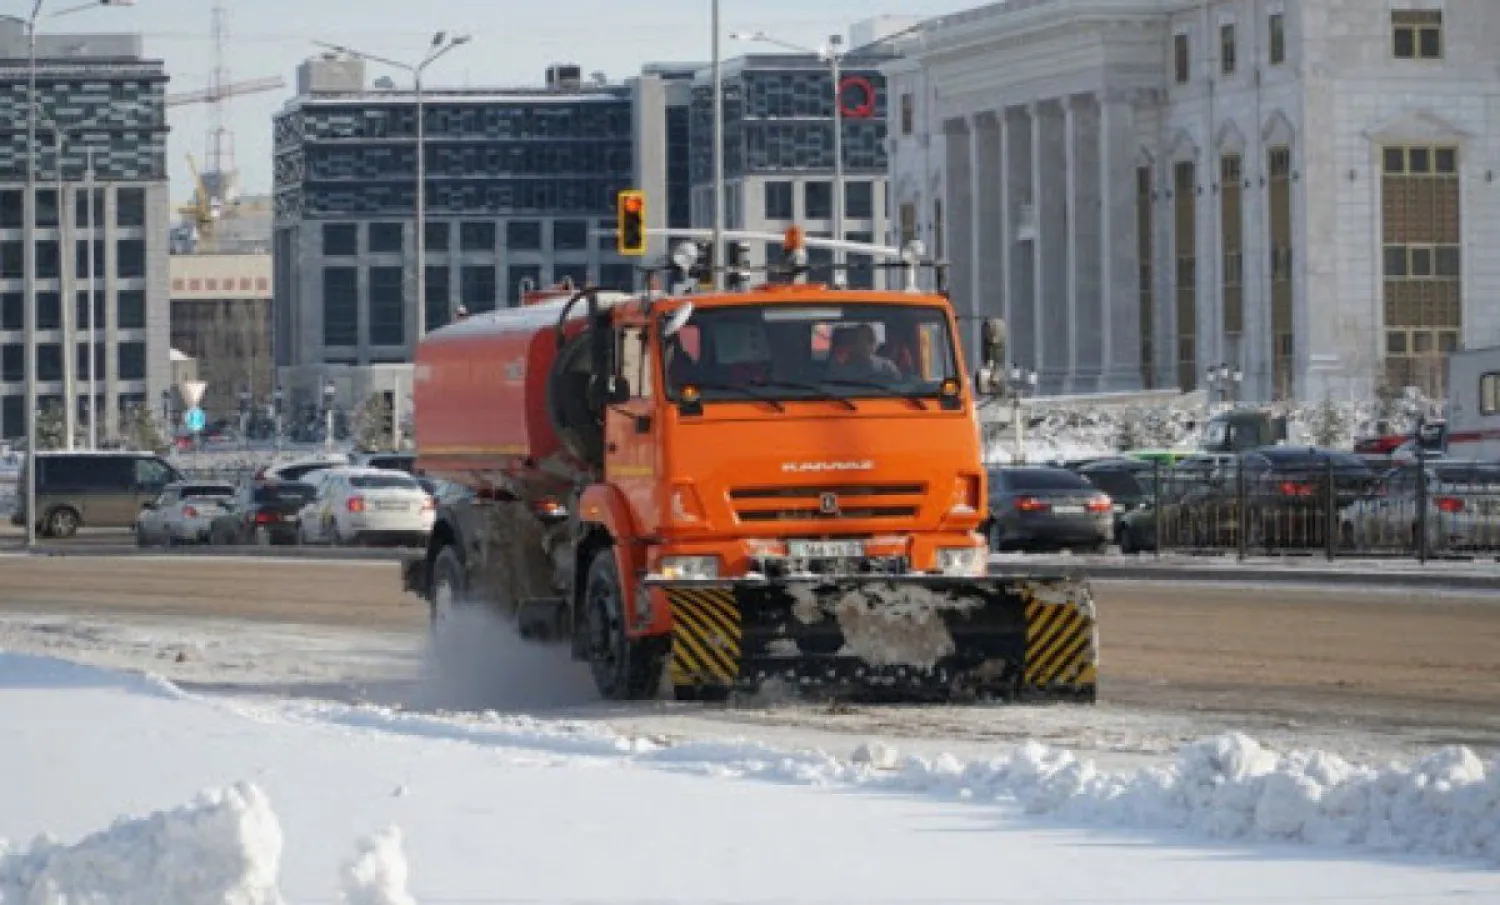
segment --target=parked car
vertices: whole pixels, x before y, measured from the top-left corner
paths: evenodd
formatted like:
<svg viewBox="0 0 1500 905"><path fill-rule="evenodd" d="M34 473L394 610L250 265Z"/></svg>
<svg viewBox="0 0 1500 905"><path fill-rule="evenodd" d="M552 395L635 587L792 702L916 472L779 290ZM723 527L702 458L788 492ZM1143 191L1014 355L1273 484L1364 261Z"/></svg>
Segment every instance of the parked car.
<svg viewBox="0 0 1500 905"><path fill-rule="evenodd" d="M392 470L344 466L309 474L317 496L299 512L299 538L302 543L359 544L400 544L415 546L424 545L435 519L436 504L432 496L410 475Z"/></svg>
<svg viewBox="0 0 1500 905"><path fill-rule="evenodd" d="M168 484L184 480L182 473L154 452L112 451L42 451L37 456L36 498L39 534L55 538L70 538L82 527L127 529L133 526L143 504L157 497ZM28 460L17 475L17 502L10 521L17 526L26 525L26 489Z"/></svg>
<svg viewBox="0 0 1500 905"><path fill-rule="evenodd" d="M254 479L264 481L301 481L311 472L342 466L350 465L348 456L335 453L289 463L283 463L262 468L254 474Z"/></svg>
<svg viewBox="0 0 1500 905"><path fill-rule="evenodd" d="M138 514L135 524L135 536L138 547L159 544L170 546L182 543L205 543L209 541L212 523L232 504L236 491L232 484L183 482L169 485L156 499L145 504Z"/></svg>
<svg viewBox="0 0 1500 905"><path fill-rule="evenodd" d="M1078 473L1101 491L1109 495L1113 503L1113 536L1119 543L1126 516L1154 498L1156 490L1154 481L1158 468L1166 468L1150 462L1121 458L1100 461L1078 469Z"/></svg>
<svg viewBox="0 0 1500 905"><path fill-rule="evenodd" d="M308 483L276 481L269 482L249 481L241 486L230 508L217 516L210 525L210 542L216 545L256 544L260 545L295 544L298 539L298 513L315 495L315 489Z"/></svg>
<svg viewBox="0 0 1500 905"><path fill-rule="evenodd" d="M414 473L416 456L415 452L372 452L357 456L350 464L366 467L402 471L410 474Z"/></svg>
<svg viewBox="0 0 1500 905"><path fill-rule="evenodd" d="M989 472L989 502L991 515L987 528L991 548L998 551L1021 549L1053 550L1078 548L1093 552L1105 550L1113 535L1113 501L1083 477L1066 469L1047 467L1003 467Z"/></svg>
<svg viewBox="0 0 1500 905"><path fill-rule="evenodd" d="M1368 550L1392 549L1407 553L1414 550L1425 527L1427 551L1434 554L1500 550L1500 463L1442 460L1421 468L1408 465L1384 473L1372 495L1347 503L1340 511L1341 542L1347 547Z"/></svg>

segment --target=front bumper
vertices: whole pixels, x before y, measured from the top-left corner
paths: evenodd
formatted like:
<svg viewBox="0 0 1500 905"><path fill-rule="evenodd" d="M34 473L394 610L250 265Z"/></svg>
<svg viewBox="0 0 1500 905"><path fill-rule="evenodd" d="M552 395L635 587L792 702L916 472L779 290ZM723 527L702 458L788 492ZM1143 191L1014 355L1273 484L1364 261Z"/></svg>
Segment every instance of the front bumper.
<svg viewBox="0 0 1500 905"><path fill-rule="evenodd" d="M965 698L1094 700L1097 681L1097 635L1094 604L1086 582L1070 578L956 578L908 575L873 578L806 578L692 582L646 581L654 604L668 608L671 627L670 681L681 695L755 691L770 685L823 695L863 698Z"/></svg>

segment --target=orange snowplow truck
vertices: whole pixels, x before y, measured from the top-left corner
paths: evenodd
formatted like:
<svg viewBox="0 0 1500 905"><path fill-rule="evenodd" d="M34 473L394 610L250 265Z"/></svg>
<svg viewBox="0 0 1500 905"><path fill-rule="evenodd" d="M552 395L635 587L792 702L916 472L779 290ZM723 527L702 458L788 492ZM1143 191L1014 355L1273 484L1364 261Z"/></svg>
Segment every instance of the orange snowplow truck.
<svg viewBox="0 0 1500 905"><path fill-rule="evenodd" d="M834 289L806 283L805 263L759 286L724 292L623 294L586 289L549 302L477 315L427 334L417 351L414 375L417 469L468 489L440 506L427 550L404 564L406 588L430 602L435 631L467 607L496 608L529 640L559 645L590 666L600 694L614 700L656 697L669 685L678 698L700 700L778 687L834 697L1093 700L1096 678L1095 610L1086 582L1065 576L989 576L987 544L977 530L988 510L974 386L966 376L952 306L944 293ZM986 357L998 362L1004 340L995 338Z"/></svg>

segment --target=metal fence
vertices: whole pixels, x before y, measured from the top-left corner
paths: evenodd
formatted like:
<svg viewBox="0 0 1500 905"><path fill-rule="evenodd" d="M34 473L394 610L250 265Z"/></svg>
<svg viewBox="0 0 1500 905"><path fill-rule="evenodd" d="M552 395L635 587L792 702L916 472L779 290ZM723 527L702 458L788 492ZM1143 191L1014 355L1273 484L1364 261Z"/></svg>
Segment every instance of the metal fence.
<svg viewBox="0 0 1500 905"><path fill-rule="evenodd" d="M1402 557L1419 559L1500 556L1500 464L1426 462L1387 469L1372 468L1353 456L1270 459L1249 454L1180 465L1153 463L1133 472L1142 496L1120 516L1117 534L1126 550L1248 556L1307 555L1327 557Z"/></svg>

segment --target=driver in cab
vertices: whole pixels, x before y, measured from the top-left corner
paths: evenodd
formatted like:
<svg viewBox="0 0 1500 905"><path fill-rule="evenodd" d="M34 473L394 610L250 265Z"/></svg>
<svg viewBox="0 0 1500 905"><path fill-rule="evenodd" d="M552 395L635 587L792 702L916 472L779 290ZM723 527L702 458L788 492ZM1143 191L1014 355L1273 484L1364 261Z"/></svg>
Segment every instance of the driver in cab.
<svg viewBox="0 0 1500 905"><path fill-rule="evenodd" d="M877 354L878 340L873 326L869 324L861 324L853 326L837 328L832 338L826 379L856 381L898 381L902 379L901 371L894 362Z"/></svg>

